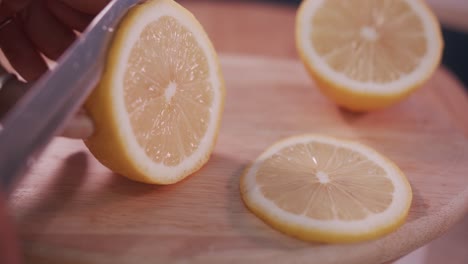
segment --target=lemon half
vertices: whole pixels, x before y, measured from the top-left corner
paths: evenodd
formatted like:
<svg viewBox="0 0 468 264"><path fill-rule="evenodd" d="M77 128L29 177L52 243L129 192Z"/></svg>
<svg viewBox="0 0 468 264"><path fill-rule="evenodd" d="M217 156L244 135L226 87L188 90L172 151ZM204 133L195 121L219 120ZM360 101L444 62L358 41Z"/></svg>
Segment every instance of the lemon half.
<svg viewBox="0 0 468 264"><path fill-rule="evenodd" d="M440 63L443 46L442 36L439 22L423 0L388 0L384 1L366 0L304 0L300 6L296 19L296 44L300 58L323 93L342 107L355 111L368 111L387 107L401 100L426 82Z"/></svg>
<svg viewBox="0 0 468 264"><path fill-rule="evenodd" d="M86 102L85 107L93 120L96 128L93 136L84 142L98 160L113 171L135 180L147 183L168 184L179 181L197 170L207 161L214 147L221 120L225 95L224 84L217 55L207 35L200 24L191 13L172 0L151 0L132 8L122 20L109 50L102 80Z"/></svg>

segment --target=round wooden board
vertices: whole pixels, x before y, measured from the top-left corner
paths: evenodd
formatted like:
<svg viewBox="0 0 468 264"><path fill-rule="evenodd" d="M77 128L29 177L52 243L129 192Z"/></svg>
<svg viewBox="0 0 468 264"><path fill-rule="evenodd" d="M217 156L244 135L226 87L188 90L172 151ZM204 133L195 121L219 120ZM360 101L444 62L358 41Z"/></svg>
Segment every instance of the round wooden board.
<svg viewBox="0 0 468 264"><path fill-rule="evenodd" d="M97 162L81 142L59 138L53 141L37 163L11 196L10 206L21 236L26 263L97 263L219 263L381 263L395 259L436 238L449 228L468 211L468 120L459 114L468 111L468 101L460 87L446 71L438 70L428 84L403 102L386 110L360 115L351 114L340 110L331 102L321 95L298 61L233 55L221 57L227 88L227 102L217 146L210 161L198 172L178 184L167 186L153 186L133 182L111 172ZM303 133L319 133L359 141L376 149L397 163L406 174L413 188L414 199L407 222L395 232L378 240L355 244L337 244L331 245L307 243L289 237L269 227L247 210L241 200L239 192L239 177L244 167L272 143L285 137Z"/></svg>

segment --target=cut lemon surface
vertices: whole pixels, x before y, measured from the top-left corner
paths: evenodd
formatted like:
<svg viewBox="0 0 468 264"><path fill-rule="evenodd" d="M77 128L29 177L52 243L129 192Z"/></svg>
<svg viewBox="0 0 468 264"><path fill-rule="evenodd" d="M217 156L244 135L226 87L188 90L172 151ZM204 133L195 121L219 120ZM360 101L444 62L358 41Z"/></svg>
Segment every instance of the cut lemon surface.
<svg viewBox="0 0 468 264"><path fill-rule="evenodd" d="M286 139L275 144L266 150L242 175L240 184L241 194L246 205L253 213L278 230L290 235L307 241L328 242L353 242L377 238L398 228L404 221L409 211L412 198L411 188L406 178L396 165L375 151L361 144L317 135L304 135Z"/></svg>
<svg viewBox="0 0 468 264"><path fill-rule="evenodd" d="M89 97L85 106L95 124L95 134L84 142L97 159L113 171L135 180L148 183L167 184L176 182L195 172L207 161L214 147L220 123L224 103L225 91L219 63L216 53L206 33L193 15L172 0L151 0L132 8L120 23L108 53L108 57L100 84Z"/></svg>
<svg viewBox="0 0 468 264"><path fill-rule="evenodd" d="M306 0L301 3L296 19L296 43L299 55L309 72L323 92L340 106L356 111L366 111L387 107L403 99L429 79L440 62L443 44L439 22L423 0Z"/></svg>

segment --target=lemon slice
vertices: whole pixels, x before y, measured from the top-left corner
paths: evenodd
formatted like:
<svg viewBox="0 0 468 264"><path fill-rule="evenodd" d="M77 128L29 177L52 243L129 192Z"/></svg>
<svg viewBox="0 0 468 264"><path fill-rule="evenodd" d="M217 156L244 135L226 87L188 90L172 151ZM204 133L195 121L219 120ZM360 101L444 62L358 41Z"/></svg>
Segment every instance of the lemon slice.
<svg viewBox="0 0 468 264"><path fill-rule="evenodd" d="M406 178L396 165L370 148L360 144L317 135L302 135L281 141L268 148L242 175L240 185L242 198L249 209L259 217L275 228L285 233L304 240L322 242L352 242L373 239L393 231L403 223L408 213L412 198L411 188Z"/></svg>
<svg viewBox="0 0 468 264"><path fill-rule="evenodd" d="M439 22L423 0L358 0L354 1L342 0L304 0L301 5L296 18L296 43L299 55L309 72L323 92L339 105L353 111L367 111L386 107L400 101L428 80L440 62L443 44Z"/></svg>
<svg viewBox="0 0 468 264"><path fill-rule="evenodd" d="M179 181L200 168L208 159L214 147L219 127L224 103L225 91L219 63L216 53L206 33L194 16L178 4L170 0L153 0L134 7L125 16L116 32L110 48L104 72L100 83L90 96L85 105L96 126L95 134L84 142L96 158L113 171L135 180L148 183L169 184Z"/></svg>

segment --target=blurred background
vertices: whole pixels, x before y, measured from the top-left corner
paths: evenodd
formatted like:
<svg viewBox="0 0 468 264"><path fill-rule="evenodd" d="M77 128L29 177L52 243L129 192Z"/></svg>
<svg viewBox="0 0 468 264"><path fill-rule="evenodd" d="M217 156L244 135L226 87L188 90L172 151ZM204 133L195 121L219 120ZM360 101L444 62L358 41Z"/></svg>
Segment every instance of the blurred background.
<svg viewBox="0 0 468 264"><path fill-rule="evenodd" d="M443 64L458 76L457 77L464 83L465 90L468 86L468 0L426 0L431 6L434 12L438 17L442 24L443 35L445 43L445 47L443 57ZM297 5L302 1L298 0L266 0L262 2L272 2L290 5Z"/></svg>
<svg viewBox="0 0 468 264"><path fill-rule="evenodd" d="M468 0L425 0L430 6L441 22L445 45L442 63L456 75L459 80L463 83L466 91L468 86ZM217 0L214 2L224 2L228 5L232 5L250 3L254 5L269 5L272 13L282 13L279 9L284 9L289 10L284 12L285 21L290 22L281 26L291 28L291 36L278 36L270 47L264 47L262 51L265 55L296 56L295 48L290 45L293 39L293 31L294 17L289 17L289 13L296 10L302 0ZM211 20L208 17L219 20L218 27L226 26L226 35L225 39L232 40L230 45L228 42L222 43L223 51L233 52L238 51L254 53L258 51L248 47L235 47L235 36L239 36L236 32L242 31L242 34L251 38L252 42L262 37L258 30L275 30L268 27L271 21L268 15L251 13L252 17L259 15L265 17L265 25L255 25L251 28L237 28L230 23L222 23L231 19L238 19L234 13L228 18L217 17L215 13L211 13L204 11L206 13L200 15L200 20ZM214 0L196 0L197 4L206 2L208 6ZM189 5L194 0L180 0L181 3ZM243 16L242 19L250 19L250 16ZM192 11L196 13L197 9Z"/></svg>

